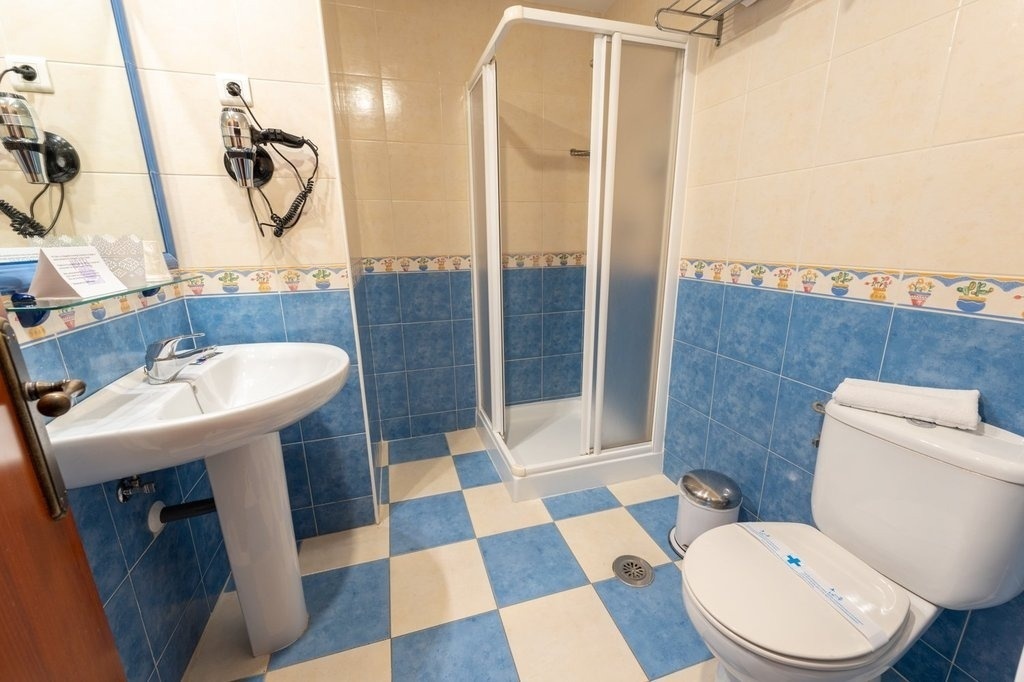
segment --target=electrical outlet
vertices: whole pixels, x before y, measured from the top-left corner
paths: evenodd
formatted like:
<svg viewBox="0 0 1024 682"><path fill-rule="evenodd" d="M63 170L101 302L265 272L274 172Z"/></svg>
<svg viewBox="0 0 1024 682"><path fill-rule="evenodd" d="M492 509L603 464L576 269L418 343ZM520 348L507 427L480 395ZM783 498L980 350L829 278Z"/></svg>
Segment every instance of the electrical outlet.
<svg viewBox="0 0 1024 682"><path fill-rule="evenodd" d="M219 99L221 104L227 106L240 106L243 100L248 106L253 106L253 102L249 80L248 76L242 74L228 73L217 73L215 77L217 84ZM227 87L230 82L237 83L241 89L241 96L232 96L228 94Z"/></svg>
<svg viewBox="0 0 1024 682"><path fill-rule="evenodd" d="M42 57L32 56L7 55L4 59L7 67L19 65L30 65L38 72L35 81L27 81L18 74L10 73L8 77L13 79L13 90L23 92L54 93L54 88L49 73L46 59Z"/></svg>

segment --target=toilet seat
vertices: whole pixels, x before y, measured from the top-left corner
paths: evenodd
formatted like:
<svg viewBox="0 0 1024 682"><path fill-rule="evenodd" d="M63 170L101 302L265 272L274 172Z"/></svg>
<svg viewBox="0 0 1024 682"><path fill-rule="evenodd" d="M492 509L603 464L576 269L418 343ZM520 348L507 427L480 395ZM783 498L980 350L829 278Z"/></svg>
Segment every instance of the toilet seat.
<svg viewBox="0 0 1024 682"><path fill-rule="evenodd" d="M714 627L741 646L771 660L805 669L838 670L859 667L886 654L909 621L910 593L883 576L810 525L787 523L730 524L704 533L689 546L683 566L684 588L698 609ZM878 629L881 634L872 641L780 557L769 550L742 526L763 530L795 556L822 581L835 588L845 604Z"/></svg>

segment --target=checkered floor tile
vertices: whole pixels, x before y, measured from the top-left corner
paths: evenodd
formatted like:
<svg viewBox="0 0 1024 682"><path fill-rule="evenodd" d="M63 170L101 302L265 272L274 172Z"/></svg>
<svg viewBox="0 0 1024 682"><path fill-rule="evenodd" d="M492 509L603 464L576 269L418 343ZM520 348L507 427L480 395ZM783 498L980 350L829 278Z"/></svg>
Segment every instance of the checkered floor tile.
<svg viewBox="0 0 1024 682"><path fill-rule="evenodd" d="M210 682L244 679L268 680L450 681L511 680L675 680L679 682L708 682L714 678L714 664L682 608L680 571L666 539L675 522L677 490L664 475L528 502L513 503L472 430L390 442L388 474L389 496L381 524L308 539L301 543L299 557L310 618L310 628L296 643L272 655L255 658L249 655L238 600L232 591L221 596L185 679ZM622 553L643 556L655 567L655 582L646 589L630 588L612 576L611 562Z"/></svg>

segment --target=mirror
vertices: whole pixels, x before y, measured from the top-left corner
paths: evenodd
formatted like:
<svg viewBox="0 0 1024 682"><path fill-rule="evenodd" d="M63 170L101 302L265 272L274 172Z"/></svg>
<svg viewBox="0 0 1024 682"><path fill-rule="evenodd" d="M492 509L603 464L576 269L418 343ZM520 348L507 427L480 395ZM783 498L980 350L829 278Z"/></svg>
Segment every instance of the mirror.
<svg viewBox="0 0 1024 682"><path fill-rule="evenodd" d="M133 234L145 240L157 240L168 250L163 238L139 126L136 115L111 0L32 0L0 0L0 66L8 69L7 55L45 58L54 93L19 92L14 86L20 77L11 72L2 79L0 91L24 94L44 130L60 135L75 147L81 162L81 173L64 185L65 195L62 209L51 235ZM26 214L34 196L45 186L29 183L11 153L0 147L0 199ZM36 220L47 228L61 199L56 184L36 204ZM0 248L29 246L29 242L10 229L10 218L0 213Z"/></svg>

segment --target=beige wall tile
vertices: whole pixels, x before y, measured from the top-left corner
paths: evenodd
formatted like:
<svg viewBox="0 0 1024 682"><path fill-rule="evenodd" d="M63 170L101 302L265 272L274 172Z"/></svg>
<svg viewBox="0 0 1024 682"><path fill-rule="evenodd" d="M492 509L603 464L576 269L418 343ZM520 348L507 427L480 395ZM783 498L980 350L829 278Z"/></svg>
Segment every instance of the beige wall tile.
<svg viewBox="0 0 1024 682"><path fill-rule="evenodd" d="M420 256L425 255L441 255L449 252L447 241L448 225L446 201L393 201L393 207L395 226L395 238L397 253L388 255Z"/></svg>
<svg viewBox="0 0 1024 682"><path fill-rule="evenodd" d="M589 148L590 123L591 119L591 102L589 96L583 97L578 94L553 92L555 93L544 93L543 98L544 126L543 131L543 148L552 149Z"/></svg>
<svg viewBox="0 0 1024 682"><path fill-rule="evenodd" d="M467 144L466 98L464 85L441 84L442 106L442 141L451 144Z"/></svg>
<svg viewBox="0 0 1024 682"><path fill-rule="evenodd" d="M791 11L784 13L760 25L754 32L748 88L754 89L824 63L830 58L839 0L816 0Z"/></svg>
<svg viewBox="0 0 1024 682"><path fill-rule="evenodd" d="M906 235L917 221L926 171L924 152L913 152L813 169L810 181L811 191L799 263L811 265L855 265L874 268L901 267L904 263Z"/></svg>
<svg viewBox="0 0 1024 682"><path fill-rule="evenodd" d="M522 201L540 201L542 197L542 157L540 152L536 150L515 148L507 148L500 156L500 171L499 175L500 193L502 200L511 202Z"/></svg>
<svg viewBox="0 0 1024 682"><path fill-rule="evenodd" d="M546 94L569 94L575 97L584 95L589 106L590 92L593 73L590 62L593 57L593 37L588 33L557 28L540 28L543 59L546 66L539 74L542 82L542 91Z"/></svg>
<svg viewBox="0 0 1024 682"><path fill-rule="evenodd" d="M328 59L330 70L346 74L379 77L381 74L374 12L370 9L331 4L324 6L324 20Z"/></svg>
<svg viewBox="0 0 1024 682"><path fill-rule="evenodd" d="M319 148L319 165L318 178L337 178L336 149L329 94L325 85L265 80L252 80L251 84L256 105L251 108L265 128L277 128L312 140ZM297 166L304 179L312 172L314 158L307 148L296 150L279 146L280 151ZM275 177L291 170L272 152L275 162Z"/></svg>
<svg viewBox="0 0 1024 682"><path fill-rule="evenodd" d="M1024 134L994 139L940 147L927 151L924 164L929 170L921 211L910 233L911 239L906 258L906 268L946 272L1018 275L1024 272L1024 252L1021 235L1021 217L1024 213L1024 192L1020 192L1020 178L1024 177Z"/></svg>
<svg viewBox="0 0 1024 682"><path fill-rule="evenodd" d="M589 159L584 157L574 157L564 150L545 151L542 161L542 199L546 202L586 202L588 198L590 168Z"/></svg>
<svg viewBox="0 0 1024 682"><path fill-rule="evenodd" d="M681 252L683 256L727 259L732 224L736 189L735 181L695 187L691 187L686 190L683 229L681 239Z"/></svg>
<svg viewBox="0 0 1024 682"><path fill-rule="evenodd" d="M312 265L330 263L343 263L348 261L340 184L337 180L325 179L317 182L313 193L308 201L300 223L281 239L272 238L268 230L266 239L260 239L262 245L272 244L273 265ZM283 214L294 200L297 191L294 179L279 172L264 190L278 214ZM235 202L247 204L240 198Z"/></svg>
<svg viewBox="0 0 1024 682"><path fill-rule="evenodd" d="M831 163L921 148L928 145L936 119L948 52L955 19L954 14L946 14L869 46L834 59L831 66L816 160L820 163Z"/></svg>
<svg viewBox="0 0 1024 682"><path fill-rule="evenodd" d="M216 89L214 76L147 70L143 69L139 73L143 92L149 112L155 148L161 172L171 174L220 175L224 173L223 160L224 146L219 134L219 120L223 106L212 96Z"/></svg>
<svg viewBox="0 0 1024 682"><path fill-rule="evenodd" d="M385 256L390 256L397 253L392 205L388 200L355 200L359 229L364 257Z"/></svg>
<svg viewBox="0 0 1024 682"><path fill-rule="evenodd" d="M550 203L546 202L542 204L543 212L543 229L542 252L570 252L586 250L587 219L588 204L582 202L570 203Z"/></svg>
<svg viewBox="0 0 1024 682"><path fill-rule="evenodd" d="M694 114L690 142L688 169L688 186L694 186L736 180L737 164L744 117L745 97L738 97Z"/></svg>
<svg viewBox="0 0 1024 682"><path fill-rule="evenodd" d="M543 143L544 117L542 94L534 92L510 90L502 87L499 94L499 144L503 147L531 148L536 149L541 147Z"/></svg>
<svg viewBox="0 0 1024 682"><path fill-rule="evenodd" d="M468 145L443 145L442 152L444 168L445 198L450 201L469 202L469 172Z"/></svg>
<svg viewBox="0 0 1024 682"><path fill-rule="evenodd" d="M253 78L323 84L327 82L324 54L324 31L320 13L320 2L303 2L303 11L281 11L279 0L233 0L235 17L242 50L242 72Z"/></svg>
<svg viewBox="0 0 1024 682"><path fill-rule="evenodd" d="M747 90L751 56L755 49L752 42L753 38L748 34L736 40L728 41L715 49L710 41L700 41L696 47L700 52L699 72L700 76L696 84L694 98L694 109L698 111L716 105L744 94Z"/></svg>
<svg viewBox="0 0 1024 682"><path fill-rule="evenodd" d="M892 2L888 0L840 0L839 19L835 40L834 55L841 55L897 33L957 8L958 0L928 0L924 2Z"/></svg>
<svg viewBox="0 0 1024 682"><path fill-rule="evenodd" d="M376 11L377 39L379 45L381 74L384 78L433 82L438 83L439 63L441 44L433 14L420 15L407 13Z"/></svg>
<svg viewBox="0 0 1024 682"><path fill-rule="evenodd" d="M477 540L471 540L393 557L390 561L391 631L393 637L449 622L495 609L496 605Z"/></svg>
<svg viewBox="0 0 1024 682"><path fill-rule="evenodd" d="M519 24L512 27L498 48L496 56L497 74L501 87L516 91L542 92L542 80L536 77L544 67L544 59L542 49L542 33L538 27Z"/></svg>
<svg viewBox="0 0 1024 682"><path fill-rule="evenodd" d="M387 146L390 175L391 196L395 200L422 200L426 201L441 200L445 198L444 145L435 144L389 142Z"/></svg>
<svg viewBox="0 0 1024 682"><path fill-rule="evenodd" d="M352 141L350 145L352 165L356 171L353 176L352 183L357 199L391 199L390 171L389 167L388 146L385 142L358 141Z"/></svg>
<svg viewBox="0 0 1024 682"><path fill-rule="evenodd" d="M336 103L347 130L348 138L358 140L376 140L381 141L387 139L384 114L384 99L381 79L368 77L350 75L344 77L340 84L340 90Z"/></svg>
<svg viewBox="0 0 1024 682"><path fill-rule="evenodd" d="M735 210L728 254L730 260L778 262L794 262L799 251L810 189L809 185L810 171L795 171L737 182L736 191Z"/></svg>
<svg viewBox="0 0 1024 682"><path fill-rule="evenodd" d="M447 254L469 254L471 250L470 215L470 206L468 201L446 201L447 231Z"/></svg>
<svg viewBox="0 0 1024 682"><path fill-rule="evenodd" d="M162 240L153 203L149 178L147 174L116 174L81 172L74 180L66 185L65 203L56 231L62 234L93 234L136 235L143 239ZM6 185L0 178L0 187L4 187L2 198L12 202L21 210L27 211L30 200L39 190L38 186L26 183L20 171L15 171L13 181ZM3 231L15 237L17 242L6 245L26 246L25 240L8 229L5 223ZM37 206L37 217L53 215L43 210L46 200L42 199ZM49 211L56 210L57 192L51 190ZM19 197L17 191L23 188L24 195Z"/></svg>
<svg viewBox="0 0 1024 682"><path fill-rule="evenodd" d="M647 680L646 676L592 586L588 585L501 609L500 613L518 674L526 680Z"/></svg>
<svg viewBox="0 0 1024 682"><path fill-rule="evenodd" d="M442 115L440 86L435 83L391 80L385 79L382 84L384 112L388 140L394 142L410 142L439 143L442 137Z"/></svg>
<svg viewBox="0 0 1024 682"><path fill-rule="evenodd" d="M1014 0L984 0L964 7L960 12L953 49L933 144L939 144L1020 132L1024 132L1024 81L1021 77L1021 65L1024 61L1024 4Z"/></svg>
<svg viewBox="0 0 1024 682"><path fill-rule="evenodd" d="M811 166L824 93L824 86L828 69L822 65L748 93L739 154L738 177L749 177L804 168Z"/></svg>
<svg viewBox="0 0 1024 682"><path fill-rule="evenodd" d="M501 221L502 253L525 253L540 252L543 248L543 205L539 202L506 202L502 203Z"/></svg>
<svg viewBox="0 0 1024 682"><path fill-rule="evenodd" d="M43 55L52 64L57 62L118 66L124 65L110 4L104 0L81 0L71 3L60 0L40 0L28 3L15 0L4 0L0 5L0 31L3 35L0 41L4 54L27 55Z"/></svg>
<svg viewBox="0 0 1024 682"><path fill-rule="evenodd" d="M250 266L262 264L258 235L243 191L226 176L166 175L162 177L179 261L184 269L211 266ZM216 225L218 229L207 229L211 225ZM192 226L204 226L193 230Z"/></svg>
<svg viewBox="0 0 1024 682"><path fill-rule="evenodd" d="M156 69L209 74L220 72L243 72L244 61L233 2L208 2L204 0L186 0L174 3L156 3L143 0L127 0L124 4L130 30L135 59L141 69ZM211 99L215 88L205 91ZM202 17L202 21L195 21L196 17Z"/></svg>

